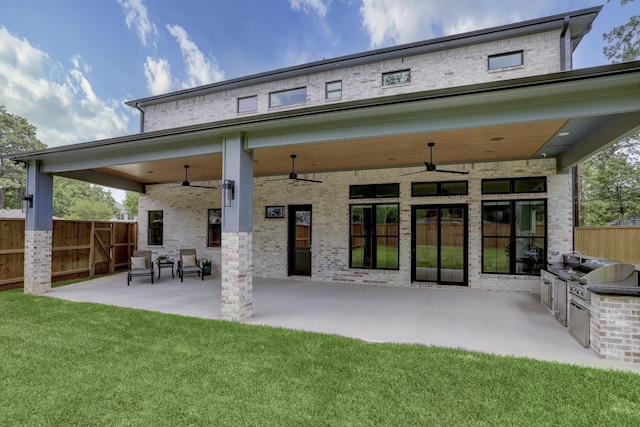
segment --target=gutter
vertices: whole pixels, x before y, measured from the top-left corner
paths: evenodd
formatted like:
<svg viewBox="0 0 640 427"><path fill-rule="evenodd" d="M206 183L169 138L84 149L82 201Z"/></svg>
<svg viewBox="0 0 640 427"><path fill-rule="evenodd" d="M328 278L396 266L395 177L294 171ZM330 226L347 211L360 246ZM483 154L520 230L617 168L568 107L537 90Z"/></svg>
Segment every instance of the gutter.
<svg viewBox="0 0 640 427"><path fill-rule="evenodd" d="M140 113L140 133L144 133L145 113L145 111L140 107L138 102L136 102L132 104L128 104L136 108Z"/></svg>
<svg viewBox="0 0 640 427"><path fill-rule="evenodd" d="M564 16L564 22L562 32L560 36L560 70L565 72L566 68L566 34L569 27L570 20L570 16ZM572 64L571 68L573 68L573 60Z"/></svg>

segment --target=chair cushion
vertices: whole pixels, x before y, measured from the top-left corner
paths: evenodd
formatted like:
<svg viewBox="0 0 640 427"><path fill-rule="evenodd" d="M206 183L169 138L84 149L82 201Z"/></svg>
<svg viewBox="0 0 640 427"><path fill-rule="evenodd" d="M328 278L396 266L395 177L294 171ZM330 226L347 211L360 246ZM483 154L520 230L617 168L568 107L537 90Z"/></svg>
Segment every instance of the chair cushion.
<svg viewBox="0 0 640 427"><path fill-rule="evenodd" d="M195 267L196 265L196 256L194 255L183 255L182 258L182 267Z"/></svg>
<svg viewBox="0 0 640 427"><path fill-rule="evenodd" d="M131 257L131 269L146 269L146 257Z"/></svg>

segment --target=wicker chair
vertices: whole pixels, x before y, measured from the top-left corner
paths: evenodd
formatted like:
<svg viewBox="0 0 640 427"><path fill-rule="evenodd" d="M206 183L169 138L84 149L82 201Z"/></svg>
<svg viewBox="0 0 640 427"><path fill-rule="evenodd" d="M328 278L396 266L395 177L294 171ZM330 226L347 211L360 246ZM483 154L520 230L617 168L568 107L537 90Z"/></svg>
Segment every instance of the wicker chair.
<svg viewBox="0 0 640 427"><path fill-rule="evenodd" d="M134 251L130 261L130 269L128 273L127 280L127 285L129 286L132 278L136 277L151 276L151 282L153 285L154 277L154 271L153 264L151 260L151 251L147 250L137 250Z"/></svg>
<svg viewBox="0 0 640 427"><path fill-rule="evenodd" d="M182 283L185 274L198 274L201 278L201 280L204 280L204 276L202 273L202 268L199 261L196 256L196 249L180 249L180 258L178 262L178 274Z"/></svg>

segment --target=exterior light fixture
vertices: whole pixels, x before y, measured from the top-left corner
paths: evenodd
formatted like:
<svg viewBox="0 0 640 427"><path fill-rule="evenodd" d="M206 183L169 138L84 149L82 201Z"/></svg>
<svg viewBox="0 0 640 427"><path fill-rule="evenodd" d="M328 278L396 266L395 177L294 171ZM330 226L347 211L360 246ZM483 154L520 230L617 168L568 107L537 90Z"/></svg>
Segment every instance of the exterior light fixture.
<svg viewBox="0 0 640 427"><path fill-rule="evenodd" d="M558 136L562 137L570 135L570 132L564 131L565 132L561 132L557 134Z"/></svg>
<svg viewBox="0 0 640 427"><path fill-rule="evenodd" d="M26 214L32 207L33 209L33 195L31 194L25 194L22 199L22 212Z"/></svg>
<svg viewBox="0 0 640 427"><path fill-rule="evenodd" d="M226 207L230 207L231 205L231 201L235 199L235 182L236 181L232 180L225 179L222 186L223 190L224 200L224 206Z"/></svg>

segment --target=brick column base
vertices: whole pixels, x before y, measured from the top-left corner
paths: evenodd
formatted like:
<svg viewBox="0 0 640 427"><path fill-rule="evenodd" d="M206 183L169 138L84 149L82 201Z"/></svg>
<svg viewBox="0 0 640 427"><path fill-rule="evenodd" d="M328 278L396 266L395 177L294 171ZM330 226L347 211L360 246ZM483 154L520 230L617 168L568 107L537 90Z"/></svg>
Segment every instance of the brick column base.
<svg viewBox="0 0 640 427"><path fill-rule="evenodd" d="M24 267L24 292L28 294L42 294L50 291L51 287L52 259L52 231L32 230L25 230Z"/></svg>
<svg viewBox="0 0 640 427"><path fill-rule="evenodd" d="M221 316L223 320L238 321L243 321L252 317L253 310L252 289L252 232L222 232L221 261L221 276L222 300Z"/></svg>

